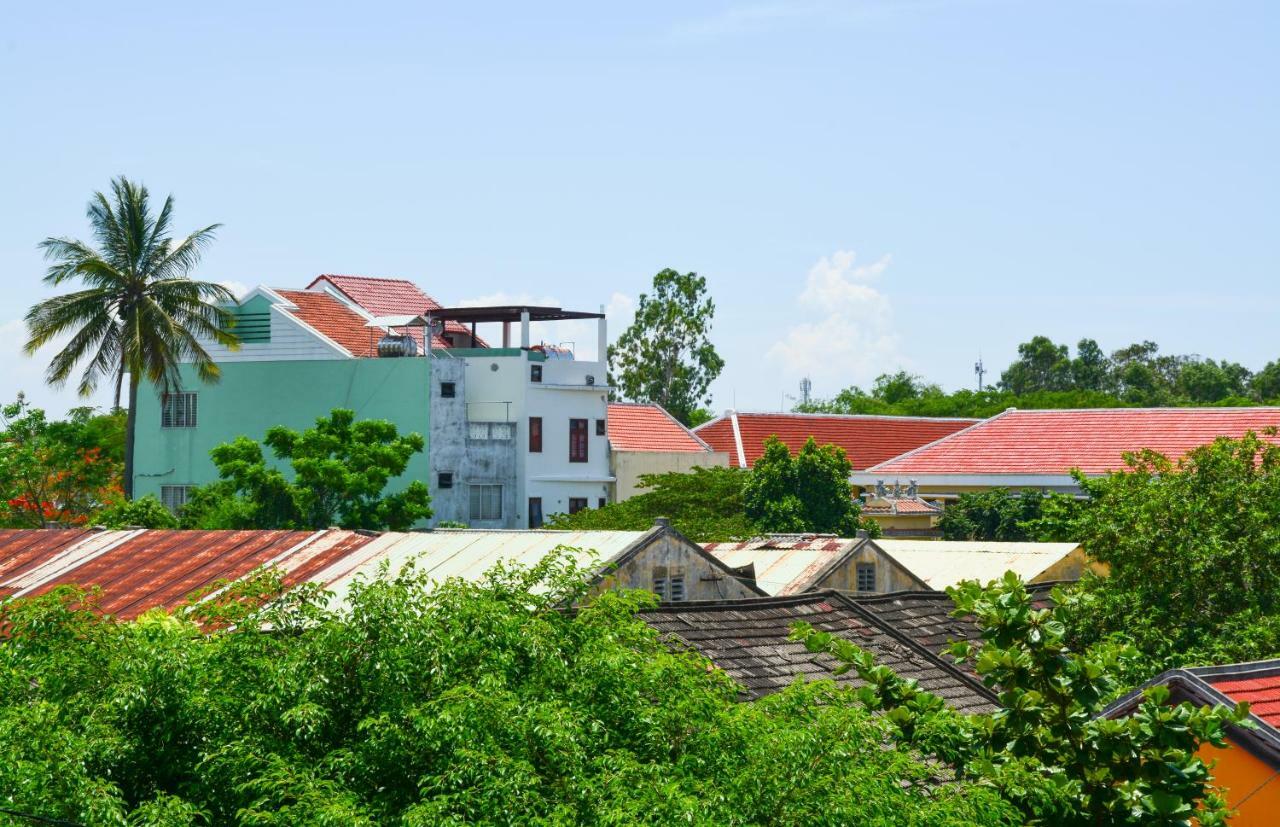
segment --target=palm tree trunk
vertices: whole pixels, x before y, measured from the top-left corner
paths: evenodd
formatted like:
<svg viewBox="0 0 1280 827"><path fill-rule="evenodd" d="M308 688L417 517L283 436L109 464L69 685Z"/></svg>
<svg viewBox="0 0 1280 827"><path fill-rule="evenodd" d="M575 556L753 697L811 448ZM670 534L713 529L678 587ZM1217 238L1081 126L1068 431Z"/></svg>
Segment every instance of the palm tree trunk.
<svg viewBox="0 0 1280 827"><path fill-rule="evenodd" d="M136 414L139 378L136 372L130 372L129 379L129 397L126 426L123 490L126 500L133 500L134 457L136 438Z"/></svg>
<svg viewBox="0 0 1280 827"><path fill-rule="evenodd" d="M122 364L118 373L115 385L114 400L114 410L119 410L121 406L120 404L121 400L123 378L125 372Z"/></svg>

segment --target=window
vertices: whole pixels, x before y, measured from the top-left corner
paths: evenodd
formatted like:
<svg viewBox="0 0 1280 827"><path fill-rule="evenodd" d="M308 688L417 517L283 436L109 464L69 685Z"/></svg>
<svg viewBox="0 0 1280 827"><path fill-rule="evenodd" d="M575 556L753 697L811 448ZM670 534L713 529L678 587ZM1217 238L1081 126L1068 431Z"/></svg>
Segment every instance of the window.
<svg viewBox="0 0 1280 827"><path fill-rule="evenodd" d="M453 382L441 382L440 389L440 396L443 398L456 398L456 384Z"/></svg>
<svg viewBox="0 0 1280 827"><path fill-rule="evenodd" d="M538 364L534 364L530 366L530 381L532 382L541 383L543 375L542 365Z"/></svg>
<svg viewBox="0 0 1280 827"><path fill-rule="evenodd" d="M540 528L543 524L542 498L538 497L530 497L528 501L528 528L533 529Z"/></svg>
<svg viewBox="0 0 1280 827"><path fill-rule="evenodd" d="M470 508L470 520L502 520L502 503L503 485L482 484L469 486Z"/></svg>
<svg viewBox="0 0 1280 827"><path fill-rule="evenodd" d="M569 500L569 504L568 513L571 515L588 508L588 502L587 498L581 498L571 497Z"/></svg>
<svg viewBox="0 0 1280 827"><path fill-rule="evenodd" d="M874 563L858 563L856 566L856 590L859 592L873 592L877 591L876 584L876 567Z"/></svg>
<svg viewBox="0 0 1280 827"><path fill-rule="evenodd" d="M598 508L604 508L607 503L607 499L604 497L600 497L598 500Z"/></svg>
<svg viewBox="0 0 1280 827"><path fill-rule="evenodd" d="M685 573L683 567L676 567L654 566L653 571L653 585L652 589L662 602L668 602L683 601L687 599L685 588Z"/></svg>
<svg viewBox="0 0 1280 827"><path fill-rule="evenodd" d="M569 462L588 462L588 427L586 419L570 419L570 429Z"/></svg>
<svg viewBox="0 0 1280 827"><path fill-rule="evenodd" d="M529 417L529 451L538 453L542 452L542 417Z"/></svg>
<svg viewBox="0 0 1280 827"><path fill-rule="evenodd" d="M595 431L597 436L602 436L606 435L606 421L603 419L597 419L595 422Z"/></svg>
<svg viewBox="0 0 1280 827"><path fill-rule="evenodd" d="M162 399L161 428L195 428L197 423L197 394L193 392L179 392L164 395Z"/></svg>
<svg viewBox="0 0 1280 827"><path fill-rule="evenodd" d="M187 502L193 487L189 485L161 485L161 503L172 513L177 514Z"/></svg>
<svg viewBox="0 0 1280 827"><path fill-rule="evenodd" d="M437 478L437 487L440 489L451 489L453 486L453 480L454 476L452 472L439 472Z"/></svg>

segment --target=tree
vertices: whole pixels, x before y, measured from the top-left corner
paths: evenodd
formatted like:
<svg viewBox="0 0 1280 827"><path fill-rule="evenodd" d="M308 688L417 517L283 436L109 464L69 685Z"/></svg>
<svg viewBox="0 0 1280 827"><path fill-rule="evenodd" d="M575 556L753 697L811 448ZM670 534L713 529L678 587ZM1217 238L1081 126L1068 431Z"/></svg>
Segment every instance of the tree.
<svg viewBox="0 0 1280 827"><path fill-rule="evenodd" d="M981 643L954 643L950 649L959 662L967 663L998 695L1001 711L965 717L949 709L942 700L877 664L869 653L844 639L799 623L792 634L814 652L826 652L841 662L840 672L854 670L867 683L862 696L869 709L881 711L894 724L893 740L953 767L960 779L982 779L1019 807L1027 823L1065 825L1159 825L1224 824L1227 807L1212 782L1211 768L1196 755L1201 744L1226 745L1226 727L1246 718L1247 704L1233 709L1170 705L1168 687L1151 687L1130 721L1113 721L1099 716L1104 707L1121 693L1123 664L1138 657L1132 647L1108 643L1080 652L1069 646L1064 616L1072 612L1073 595L1060 587L1053 592L1057 609L1036 609L1021 579L1009 572L1002 581L986 586L970 581L948 590L958 616L974 617L981 630Z"/></svg>
<svg viewBox="0 0 1280 827"><path fill-rule="evenodd" d="M1071 381L1074 388L1078 390L1101 392L1108 392L1112 390L1112 364L1095 340L1085 337L1077 343L1077 355L1071 362Z"/></svg>
<svg viewBox="0 0 1280 827"><path fill-rule="evenodd" d="M1252 432L1241 439L1219 439L1176 460L1148 450L1127 456L1125 469L1102 478L1076 477L1089 498L1071 522L1071 531L1093 558L1109 566L1110 576L1082 581L1089 608L1072 617L1071 630L1081 644L1117 635L1134 642L1148 658L1145 671L1208 662L1228 662L1273 657L1280 651L1280 560L1274 551L1280 546L1280 448Z"/></svg>
<svg viewBox="0 0 1280 827"><path fill-rule="evenodd" d="M1249 371L1241 365L1225 361L1217 362L1211 359L1197 360L1186 361L1178 373L1175 389L1183 396L1194 402L1203 403L1214 403L1233 397L1242 397L1247 393L1251 376Z"/></svg>
<svg viewBox="0 0 1280 827"><path fill-rule="evenodd" d="M1030 341L1018 345L1019 358L1002 373L1000 382L1001 386L1015 394L1022 394L1039 390L1065 390L1070 389L1072 366L1066 345L1057 345L1045 336L1035 336Z"/></svg>
<svg viewBox="0 0 1280 827"><path fill-rule="evenodd" d="M757 535L760 529L746 516L743 504L743 490L752 472L743 469L720 467L695 467L689 473L674 472L640 477L640 484L647 490L624 501L596 509L583 509L572 515L562 514L550 515L548 528L570 530L614 530L643 531L652 528L658 518L667 518L677 531L698 542L720 542L745 539Z"/></svg>
<svg viewBox="0 0 1280 827"><path fill-rule="evenodd" d="M163 394L177 390L182 383L178 364L188 361L200 381L216 382L220 371L200 340L235 346L238 339L228 331L233 316L221 306L234 301L232 293L221 285L189 279L189 274L199 262L202 250L213 240L217 224L203 228L175 243L169 235L174 199L169 195L158 214L152 214L147 189L121 176L111 182L111 197L96 192L87 210L97 247L71 238L48 238L39 245L52 264L44 277L45 284L56 287L79 279L87 288L51 298L32 307L25 316L29 337L24 349L29 355L64 333L72 333L70 342L53 357L46 374L51 385L62 386L80 362L88 360L77 386L82 397L91 394L103 376L115 381L115 408L120 408L124 377L129 377L124 477L125 496L131 498L138 384L145 377Z"/></svg>
<svg viewBox="0 0 1280 827"><path fill-rule="evenodd" d="M178 528L179 524L177 519L164 504L153 495L148 495L129 501L122 500L111 504L94 515L93 523L110 529L137 528L168 529Z"/></svg>
<svg viewBox="0 0 1280 827"><path fill-rule="evenodd" d="M967 781L933 784L937 771L908 750L885 745L890 725L829 681L795 685L753 704L737 701L738 687L702 657L669 646L634 614L655 604L652 594L611 592L587 600L587 570L574 567L571 554L555 554L531 569L498 566L480 583L440 582L412 567L353 584L345 609L334 608L318 588L280 589L279 576L269 573L171 613L155 610L130 623L101 618L93 611L95 595L69 588L0 605L7 636L0 650L0 788L5 809L85 824L244 825L667 825L856 824L871 827L1017 824L1017 812L988 787Z"/></svg>
<svg viewBox="0 0 1280 827"><path fill-rule="evenodd" d="M1024 523L1039 517L1043 492L1028 489L1015 496L1003 487L984 491L961 493L954 503L948 504L938 522L938 527L946 540L1025 541L1032 539Z"/></svg>
<svg viewBox="0 0 1280 827"><path fill-rule="evenodd" d="M94 512L119 496L121 468L118 434L122 424L119 417L97 415L92 408L73 408L65 421L49 421L43 410L31 407L21 394L16 401L0 410L0 524L11 527L37 528L86 524Z"/></svg>
<svg viewBox="0 0 1280 827"><path fill-rule="evenodd" d="M403 474L412 455L424 451L425 442L420 434L399 435L394 424L383 420L356 420L353 410L334 409L328 417L318 417L314 427L301 432L280 426L269 429L263 441L277 459L287 461L293 471L291 480L277 467L266 464L261 445L244 436L210 451L221 480L196 490L182 513L184 525L203 528L324 528L337 525L345 528L405 530L416 522L431 516L429 488L417 479L395 494L383 493L390 480Z"/></svg>
<svg viewBox="0 0 1280 827"><path fill-rule="evenodd" d="M1264 402L1271 402L1280 399L1280 361L1270 361L1262 369L1252 376L1250 383L1250 390L1255 399Z"/></svg>
<svg viewBox="0 0 1280 827"><path fill-rule="evenodd" d="M765 533L815 532L851 536L860 529L876 533L879 527L871 521L861 521L849 478L852 467L843 449L834 445L819 446L811 436L794 458L786 445L773 436L765 442L763 454L755 463L743 493L743 505L747 516Z"/></svg>
<svg viewBox="0 0 1280 827"><path fill-rule="evenodd" d="M919 399L923 396L941 394L941 389L936 385L926 384L920 376L900 370L893 374L883 374L877 377L872 387L872 395L888 405L895 405L905 401Z"/></svg>
<svg viewBox="0 0 1280 827"><path fill-rule="evenodd" d="M657 403L687 426L691 423L697 409L711 402L706 390L725 365L708 338L716 306L706 294L706 279L692 272L683 274L671 269L664 269L653 278L653 294L640 294L635 320L610 350L610 369L623 397L632 401Z"/></svg>

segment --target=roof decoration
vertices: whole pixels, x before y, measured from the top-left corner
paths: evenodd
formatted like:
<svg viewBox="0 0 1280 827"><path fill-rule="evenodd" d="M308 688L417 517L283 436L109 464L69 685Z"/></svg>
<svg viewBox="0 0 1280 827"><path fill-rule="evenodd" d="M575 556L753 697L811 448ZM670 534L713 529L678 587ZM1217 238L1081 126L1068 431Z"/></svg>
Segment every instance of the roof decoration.
<svg viewBox="0 0 1280 827"><path fill-rule="evenodd" d="M608 404L607 421L608 438L611 449L615 451L676 452L691 452L704 453L711 452L711 447L658 405L649 403L628 403L612 402Z"/></svg>
<svg viewBox="0 0 1280 827"><path fill-rule="evenodd" d="M854 469L864 469L959 431L979 421L973 419L786 413L744 413L730 412L697 428L693 431L716 450L729 453L733 465L751 468L763 453L763 445L770 436L777 436L795 455L811 435L820 444L835 444L844 449Z"/></svg>

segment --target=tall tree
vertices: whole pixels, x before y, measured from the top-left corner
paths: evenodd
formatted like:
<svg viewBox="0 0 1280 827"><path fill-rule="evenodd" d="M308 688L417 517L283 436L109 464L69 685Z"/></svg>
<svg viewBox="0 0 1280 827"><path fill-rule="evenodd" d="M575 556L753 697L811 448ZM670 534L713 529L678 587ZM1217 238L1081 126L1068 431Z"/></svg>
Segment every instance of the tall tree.
<svg viewBox="0 0 1280 827"><path fill-rule="evenodd" d="M756 462L743 492L743 503L747 516L765 533L814 532L851 536L861 528L878 534L878 525L871 521L863 521L849 481L852 466L843 449L835 445L819 445L812 436L793 458L785 444L771 436L765 443L763 455Z"/></svg>
<svg viewBox="0 0 1280 827"><path fill-rule="evenodd" d="M706 279L692 272L682 274L672 269L664 269L654 277L652 294L641 294L634 322L622 335L610 351L610 368L623 396L628 400L657 403L688 426L699 407L710 403L708 388L724 367L724 362L710 342L709 334L715 310L714 302L706 293Z"/></svg>
<svg viewBox="0 0 1280 827"><path fill-rule="evenodd" d="M48 238L39 245L52 263L43 281L56 288L77 279L87 288L51 298L32 307L26 315L29 337L24 349L29 355L62 334L71 333L71 340L51 361L46 377L53 386L63 386L79 363L88 360L77 387L82 397L91 394L104 375L115 380L114 406L119 409L125 376L129 377L124 479L125 496L131 498L138 387L145 376L163 395L180 387L180 363L189 362L202 382L218 381L219 369L200 342L211 340L234 347L238 340L228 330L233 316L219 305L234 301L234 295L221 285L188 278L220 224L209 225L176 242L170 236L174 198L168 196L158 214L152 213L147 188L122 176L111 181L111 194L95 193L86 210L96 245L68 238Z"/></svg>
<svg viewBox="0 0 1280 827"><path fill-rule="evenodd" d="M1030 341L1018 345L1019 358L1002 373L1000 383L1006 389L1016 394L1047 390L1054 391L1070 389L1072 367L1066 345L1057 345L1046 336L1035 336Z"/></svg>

